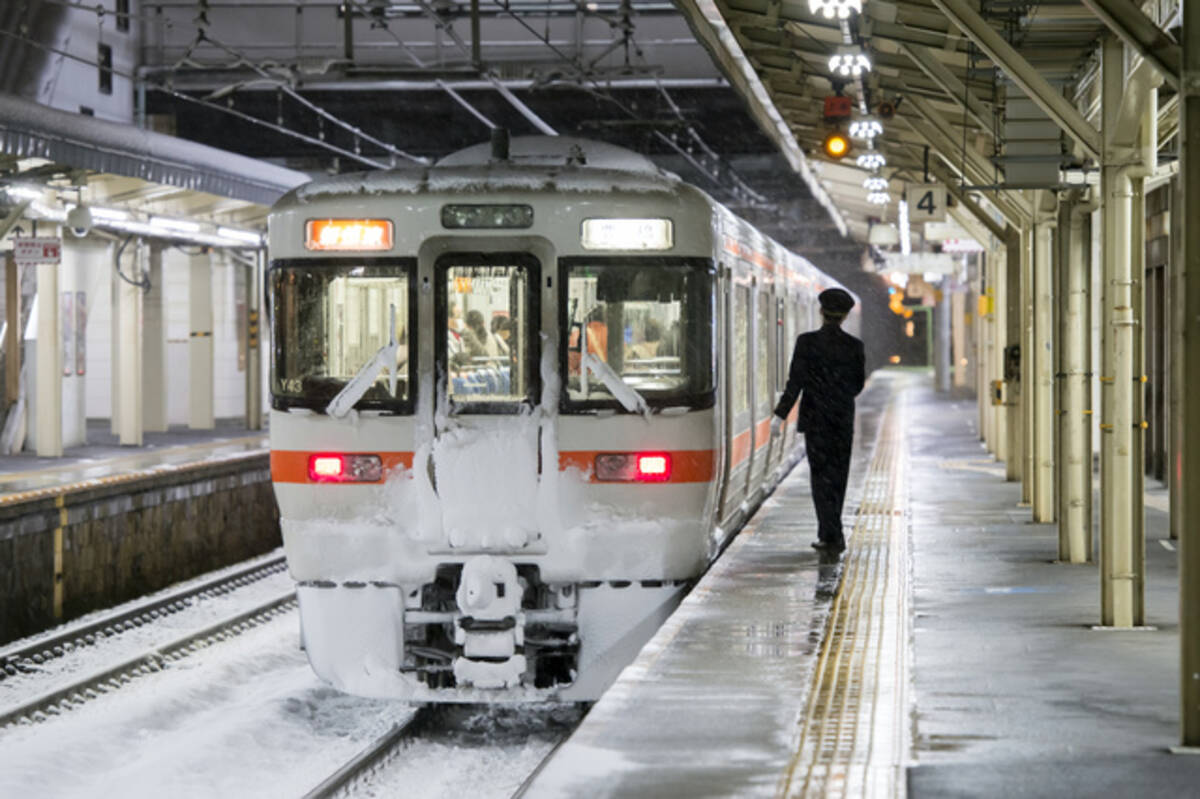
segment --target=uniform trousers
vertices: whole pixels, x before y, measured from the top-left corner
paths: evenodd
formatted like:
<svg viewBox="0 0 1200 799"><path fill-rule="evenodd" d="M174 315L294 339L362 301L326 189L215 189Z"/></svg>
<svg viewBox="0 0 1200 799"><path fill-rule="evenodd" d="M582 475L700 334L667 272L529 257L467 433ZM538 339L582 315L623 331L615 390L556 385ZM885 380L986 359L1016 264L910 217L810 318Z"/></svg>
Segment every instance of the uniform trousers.
<svg viewBox="0 0 1200 799"><path fill-rule="evenodd" d="M822 542L835 542L844 540L841 518L847 486L853 437L853 421L848 424L831 424L811 423L805 431L806 452L810 467L812 494L819 524L818 537Z"/></svg>

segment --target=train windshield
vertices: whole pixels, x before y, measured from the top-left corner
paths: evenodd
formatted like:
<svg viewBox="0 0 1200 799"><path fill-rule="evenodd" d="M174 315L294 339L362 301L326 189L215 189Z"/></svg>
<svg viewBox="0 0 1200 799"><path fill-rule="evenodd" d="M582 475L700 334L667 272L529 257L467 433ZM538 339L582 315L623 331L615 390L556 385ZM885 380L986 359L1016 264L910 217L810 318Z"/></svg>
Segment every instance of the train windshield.
<svg viewBox="0 0 1200 799"><path fill-rule="evenodd" d="M408 405L411 379L408 354L410 335L410 266L405 264L347 264L343 262L314 262L274 266L271 273L274 341L272 380L273 399L277 407L309 407L322 410L363 368L378 373L355 407L399 411ZM395 343L395 392L391 388L393 363L379 364L377 369L367 366Z"/></svg>
<svg viewBox="0 0 1200 799"><path fill-rule="evenodd" d="M621 398L631 388L651 406L711 405L713 394L713 285L711 264L654 258L564 260L566 281L565 336L568 405L578 408L628 406Z"/></svg>

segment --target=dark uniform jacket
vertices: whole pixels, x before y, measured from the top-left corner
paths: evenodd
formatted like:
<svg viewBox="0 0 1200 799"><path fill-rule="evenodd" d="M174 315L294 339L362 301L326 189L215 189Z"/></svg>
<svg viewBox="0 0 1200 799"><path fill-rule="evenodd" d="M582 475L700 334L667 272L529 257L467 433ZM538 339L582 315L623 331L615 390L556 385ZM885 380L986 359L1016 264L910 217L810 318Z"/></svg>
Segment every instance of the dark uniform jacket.
<svg viewBox="0 0 1200 799"><path fill-rule="evenodd" d="M799 394L801 399L797 429L803 431L816 427L853 426L855 407L854 397L862 390L865 380L864 348L860 340L844 332L835 324L826 324L821 329L797 336L785 390L775 410L775 415L786 418Z"/></svg>

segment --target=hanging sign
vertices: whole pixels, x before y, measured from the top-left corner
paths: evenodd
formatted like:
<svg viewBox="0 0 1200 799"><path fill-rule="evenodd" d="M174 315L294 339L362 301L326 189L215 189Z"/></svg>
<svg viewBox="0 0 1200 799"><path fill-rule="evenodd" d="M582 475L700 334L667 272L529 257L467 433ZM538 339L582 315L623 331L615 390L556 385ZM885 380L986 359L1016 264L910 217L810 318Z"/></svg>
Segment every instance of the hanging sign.
<svg viewBox="0 0 1200 799"><path fill-rule="evenodd" d="M38 264L58 264L61 260L61 239L45 237L17 237L12 239L14 259L19 264L31 265Z"/></svg>
<svg viewBox="0 0 1200 799"><path fill-rule="evenodd" d="M911 222L943 221L946 217L947 208L945 187L938 184L908 183L906 187L906 199L908 206L908 215Z"/></svg>

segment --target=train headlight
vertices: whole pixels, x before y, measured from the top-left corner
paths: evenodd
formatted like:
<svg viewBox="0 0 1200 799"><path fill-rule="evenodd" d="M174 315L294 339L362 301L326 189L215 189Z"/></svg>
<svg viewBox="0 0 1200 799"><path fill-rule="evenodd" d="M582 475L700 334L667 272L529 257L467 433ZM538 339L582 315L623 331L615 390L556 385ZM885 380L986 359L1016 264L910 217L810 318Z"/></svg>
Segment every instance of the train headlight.
<svg viewBox="0 0 1200 799"><path fill-rule="evenodd" d="M657 452L653 453L603 453L596 455L594 462L594 472L597 480L603 482L665 482L670 479L672 470L671 456L667 453Z"/></svg>
<svg viewBox="0 0 1200 799"><path fill-rule="evenodd" d="M314 454L309 457L308 466L308 477L313 482L332 482L336 483L357 482L379 482L382 478L382 461L380 456L371 454Z"/></svg>
<svg viewBox="0 0 1200 799"><path fill-rule="evenodd" d="M657 251L668 250L673 247L673 225L671 219L633 218L613 219L587 219L583 221L581 240L583 248L591 250L618 250Z"/></svg>

